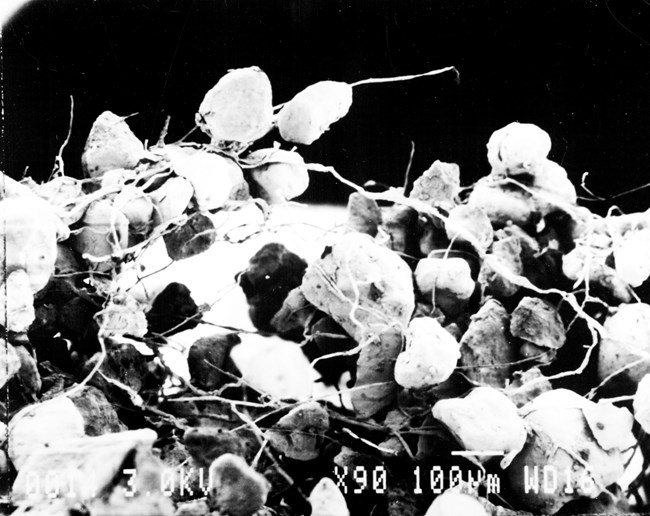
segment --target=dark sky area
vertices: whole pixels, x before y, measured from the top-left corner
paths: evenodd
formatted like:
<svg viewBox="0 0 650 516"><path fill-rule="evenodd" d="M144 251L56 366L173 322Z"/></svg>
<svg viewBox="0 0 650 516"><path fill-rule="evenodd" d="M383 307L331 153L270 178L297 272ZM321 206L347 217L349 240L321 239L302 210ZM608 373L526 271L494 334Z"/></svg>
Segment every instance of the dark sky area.
<svg viewBox="0 0 650 516"><path fill-rule="evenodd" d="M167 115L171 115L170 141L188 132L203 95L228 69L256 65L270 75L276 103L287 100L304 87L323 78L351 82L366 78L413 74L455 64L460 73L460 84L452 74L396 84L357 87L350 113L312 146L300 150L307 160L333 165L342 173L359 182L371 179L393 185L401 184L411 148L415 144L414 173L420 173L436 159L459 163L465 185L489 171L484 147L492 131L512 121L536 123L549 132L553 140L552 159L562 163L576 182L588 170L592 189L607 196L650 181L650 3L645 0L547 0L541 1L493 0L36 0L23 9L3 29L2 56L5 118L2 168L16 178L27 172L37 178L47 177L68 128L70 94L75 102L72 138L63 156L68 174L80 175L80 153L94 118L106 109L121 115L136 113L128 122L140 139L156 141ZM328 177L315 177L308 200L345 201L349 192ZM646 208L648 190L616 199L625 210Z"/></svg>

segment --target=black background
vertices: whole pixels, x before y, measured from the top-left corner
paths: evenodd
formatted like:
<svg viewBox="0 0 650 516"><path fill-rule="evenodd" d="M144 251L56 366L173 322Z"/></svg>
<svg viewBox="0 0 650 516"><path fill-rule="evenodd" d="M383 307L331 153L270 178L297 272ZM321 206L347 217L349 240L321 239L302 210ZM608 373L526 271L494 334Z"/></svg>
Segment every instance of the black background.
<svg viewBox="0 0 650 516"><path fill-rule="evenodd" d="M179 138L193 127L194 114L205 92L230 68L258 65L271 77L275 103L286 101L308 84L325 79L353 82L366 78L418 73L454 64L460 72L460 84L452 74L389 85L355 87L352 111L312 146L300 150L307 160L334 165L341 173L361 183L370 178L392 185L401 185L413 141L415 145L414 173L421 173L435 159L460 163L465 185L489 171L484 147L492 131L512 121L534 122L549 132L553 140L552 158L565 166L574 182L589 170L591 188L606 197L650 181L650 3L645 0L541 0L417 0L36 0L21 10L3 29L4 170L16 178L26 172L39 179L46 179L68 128L70 94L76 100L72 138L63 155L67 174L80 176L79 157L92 122L105 109L121 115L136 113L128 122L140 139L156 142L166 116L171 115L169 141ZM349 192L332 179L316 175L306 200L344 201ZM647 189L615 200L626 211L646 208Z"/></svg>

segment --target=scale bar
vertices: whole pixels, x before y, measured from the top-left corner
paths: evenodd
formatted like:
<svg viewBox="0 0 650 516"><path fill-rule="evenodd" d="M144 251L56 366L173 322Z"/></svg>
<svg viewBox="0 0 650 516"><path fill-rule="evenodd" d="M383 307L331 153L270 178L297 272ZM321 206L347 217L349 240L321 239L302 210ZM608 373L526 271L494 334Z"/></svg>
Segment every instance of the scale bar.
<svg viewBox="0 0 650 516"><path fill-rule="evenodd" d="M463 456L504 456L505 452L501 451L487 450L482 451L452 451L450 455Z"/></svg>

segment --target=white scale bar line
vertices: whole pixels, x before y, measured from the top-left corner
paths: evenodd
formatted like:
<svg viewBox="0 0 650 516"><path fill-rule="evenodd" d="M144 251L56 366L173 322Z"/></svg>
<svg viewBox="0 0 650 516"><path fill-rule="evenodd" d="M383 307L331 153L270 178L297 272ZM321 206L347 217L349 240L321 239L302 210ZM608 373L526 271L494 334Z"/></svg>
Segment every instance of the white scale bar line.
<svg viewBox="0 0 650 516"><path fill-rule="evenodd" d="M465 456L502 456L506 453L502 451L484 450L486 451L452 451L450 455Z"/></svg>

